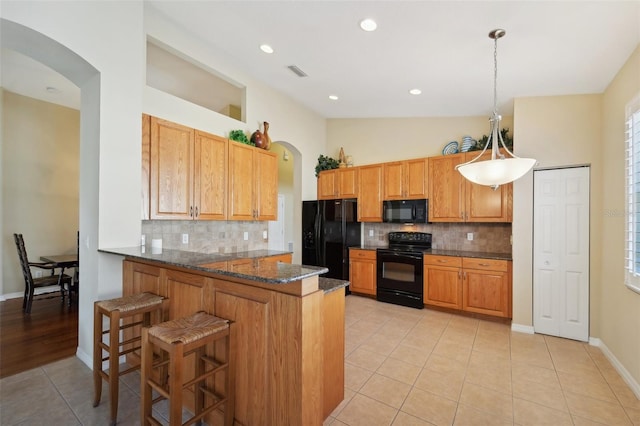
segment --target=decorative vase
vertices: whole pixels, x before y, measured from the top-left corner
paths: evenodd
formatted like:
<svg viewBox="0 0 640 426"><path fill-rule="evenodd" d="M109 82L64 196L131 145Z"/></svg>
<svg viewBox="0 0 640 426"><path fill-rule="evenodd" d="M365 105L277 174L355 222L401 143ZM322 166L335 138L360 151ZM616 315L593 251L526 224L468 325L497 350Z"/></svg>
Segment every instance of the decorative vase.
<svg viewBox="0 0 640 426"><path fill-rule="evenodd" d="M265 143L264 149L267 150L269 150L272 142L270 137L268 133L269 125L269 123L265 121L266 122L263 122L264 129L263 132Z"/></svg>
<svg viewBox="0 0 640 426"><path fill-rule="evenodd" d="M264 148L265 143L265 139L263 134L259 129L252 133L250 140L256 147L265 149Z"/></svg>

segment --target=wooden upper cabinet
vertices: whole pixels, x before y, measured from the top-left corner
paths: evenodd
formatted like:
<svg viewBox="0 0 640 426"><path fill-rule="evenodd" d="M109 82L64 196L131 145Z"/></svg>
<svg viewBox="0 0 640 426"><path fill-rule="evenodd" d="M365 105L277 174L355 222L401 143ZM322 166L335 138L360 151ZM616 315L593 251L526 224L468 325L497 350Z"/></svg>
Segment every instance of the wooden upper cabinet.
<svg viewBox="0 0 640 426"><path fill-rule="evenodd" d="M317 180L317 198L320 200L328 199L332 199L336 198L337 194L337 170L327 170L319 173Z"/></svg>
<svg viewBox="0 0 640 426"><path fill-rule="evenodd" d="M428 198L428 181L429 177L428 173L429 165L428 158L415 159L397 162L384 163L384 200L405 199L417 199Z"/></svg>
<svg viewBox="0 0 640 426"><path fill-rule="evenodd" d="M495 190L488 186L475 184L465 179L465 199L466 203L465 208L465 218L467 222L512 222L512 207L513 187L512 183L500 186ZM465 161L470 161L477 156L477 153L470 152L466 154ZM480 159L487 160L491 158L491 153L485 153Z"/></svg>
<svg viewBox="0 0 640 426"><path fill-rule="evenodd" d="M358 168L352 167L347 168L328 170L320 172L318 176L317 187L317 197L319 200L345 198L356 198L358 194Z"/></svg>
<svg viewBox="0 0 640 426"><path fill-rule="evenodd" d="M150 209L149 219L193 219L222 220L226 219L227 153L227 139L154 117L149 117L149 177ZM145 149L144 140L145 134L144 123L146 119L143 115L143 181L145 177ZM145 199L143 186L143 200Z"/></svg>
<svg viewBox="0 0 640 426"><path fill-rule="evenodd" d="M229 220L277 220L278 167L276 154L244 144L229 141L229 216Z"/></svg>
<svg viewBox="0 0 640 426"><path fill-rule="evenodd" d="M502 185L495 189L487 186L475 184L467 180L456 170L455 166L471 160L477 156L477 152L469 152L460 154L432 157L429 164L430 180L429 220L433 222L512 222L512 203L513 183ZM485 153L481 159L490 159L490 153Z"/></svg>
<svg viewBox="0 0 640 426"><path fill-rule="evenodd" d="M150 123L150 219L193 219L193 213L194 143L195 131L190 128L151 116Z"/></svg>
<svg viewBox="0 0 640 426"><path fill-rule="evenodd" d="M276 154L257 148L254 152L254 166L256 170L254 203L256 211L256 220L266 221L267 220L272 221L277 220L278 206L277 200L278 198L278 160Z"/></svg>
<svg viewBox="0 0 640 426"><path fill-rule="evenodd" d="M150 136L151 128L151 117L144 113L142 116L142 179L141 183L142 201L142 212L141 219L146 220L150 219L150 154L151 134Z"/></svg>
<svg viewBox="0 0 640 426"><path fill-rule="evenodd" d="M464 200L464 179L460 173L455 169L455 166L464 162L465 154L455 154L429 158L429 222L463 222L465 205Z"/></svg>
<svg viewBox="0 0 640 426"><path fill-rule="evenodd" d="M195 205L194 218L205 220L221 220L226 219L226 199L228 155L228 139L196 130L195 137L194 204Z"/></svg>
<svg viewBox="0 0 640 426"><path fill-rule="evenodd" d="M359 166L359 180L358 207L358 221L363 222L382 222L382 195L383 165L378 163L377 165Z"/></svg>
<svg viewBox="0 0 640 426"><path fill-rule="evenodd" d="M339 196L341 198L356 198L358 194L359 169L355 167L349 167L347 168L337 169Z"/></svg>

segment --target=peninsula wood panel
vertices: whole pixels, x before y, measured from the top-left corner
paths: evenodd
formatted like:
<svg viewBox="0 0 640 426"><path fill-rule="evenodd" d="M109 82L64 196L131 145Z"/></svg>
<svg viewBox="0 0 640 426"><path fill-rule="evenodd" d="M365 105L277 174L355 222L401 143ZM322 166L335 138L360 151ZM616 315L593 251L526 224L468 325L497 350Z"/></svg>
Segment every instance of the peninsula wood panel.
<svg viewBox="0 0 640 426"><path fill-rule="evenodd" d="M358 210L358 221L363 222L382 222L382 195L383 167L382 163L376 165L362 166L358 167L359 171Z"/></svg>
<svg viewBox="0 0 640 426"><path fill-rule="evenodd" d="M324 295L323 310L324 350L324 370L322 374L324 380L323 397L323 418L327 418L344 399L344 360L334 355L338 353L344 353L345 349L345 329L344 325L345 313L345 289L339 289Z"/></svg>
<svg viewBox="0 0 640 426"><path fill-rule="evenodd" d="M224 220L227 216L226 205L227 201L228 151L228 143L227 139L208 133L196 131L195 136L195 143L194 198L193 203L195 207L194 218L205 220Z"/></svg>
<svg viewBox="0 0 640 426"><path fill-rule="evenodd" d="M190 128L151 116L150 176L150 192L151 206L150 215L151 219L191 219L190 211L193 197L193 180L194 158L193 153L195 131Z"/></svg>
<svg viewBox="0 0 640 426"><path fill-rule="evenodd" d="M216 294L215 315L236 322L236 338L235 418L240 424L249 425L256 425L269 424L268 408L273 404L269 398L273 396L267 391L269 385L268 374L269 370L269 331L272 325L269 313L271 300L267 292L258 290L249 294L237 289L231 290L225 282L216 280L214 284L217 288Z"/></svg>
<svg viewBox="0 0 640 426"><path fill-rule="evenodd" d="M169 267L156 267L153 263L124 260L124 289L141 288L158 283L160 289L165 288L170 298L170 318L174 319L201 310L236 322L236 412L236 424L255 425L297 424L322 425L323 412L331 412L336 406L330 407L344 390L343 385L338 389L325 389L334 397L330 402L324 399L324 382L329 386L337 380L342 382L344 372L339 369L330 372L341 377L323 377L323 364L338 365L344 362L344 350L340 351L333 338L344 332L344 317L338 329L332 328L332 343L334 350L328 354L324 351L325 332L330 330L322 325L325 312L344 312L344 307L330 305L339 299L325 298L324 292L317 290L303 296L281 292L281 286L275 285L273 289L256 287L246 280L225 279L215 274ZM206 349L209 355L225 350L222 344ZM193 399L191 391L184 391L186 407L191 406ZM216 424L217 413L213 413L204 419L210 424ZM190 372L193 361L188 359L184 373ZM340 318L326 318L330 321L340 322Z"/></svg>

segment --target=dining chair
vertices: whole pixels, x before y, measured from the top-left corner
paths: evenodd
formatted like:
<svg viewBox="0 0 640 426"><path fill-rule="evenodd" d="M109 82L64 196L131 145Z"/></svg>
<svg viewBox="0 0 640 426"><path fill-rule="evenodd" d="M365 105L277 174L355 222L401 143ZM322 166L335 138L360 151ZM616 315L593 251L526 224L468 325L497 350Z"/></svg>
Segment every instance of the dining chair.
<svg viewBox="0 0 640 426"><path fill-rule="evenodd" d="M60 285L60 290L49 291L38 294L38 296L42 295L47 299L57 297L57 295L48 295L60 292L63 304L65 295L65 284L70 290L72 283L72 277L65 274L55 274L55 265L48 263L29 262L22 234L14 234L14 238L16 245L25 282L25 287L22 310L26 314L30 314L33 300L35 288L51 287L49 286ZM34 278L31 272L31 267L37 268L50 271L50 274L42 277Z"/></svg>

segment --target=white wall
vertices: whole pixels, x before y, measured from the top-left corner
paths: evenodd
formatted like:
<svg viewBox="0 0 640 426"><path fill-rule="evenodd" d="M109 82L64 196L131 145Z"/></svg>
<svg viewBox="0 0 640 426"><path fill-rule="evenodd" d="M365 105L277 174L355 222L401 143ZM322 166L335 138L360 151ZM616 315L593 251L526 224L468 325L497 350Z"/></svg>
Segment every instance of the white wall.
<svg viewBox="0 0 640 426"><path fill-rule="evenodd" d="M4 252L2 274L4 286L0 288L0 295L15 293L21 295L24 291L24 281L12 233L22 233L30 261L38 262L41 255L76 253L76 233L78 229L79 199L79 156L80 116L79 111L5 91L3 102L2 165L3 182L2 187L2 221L7 234L2 234L2 244Z"/></svg>
<svg viewBox="0 0 640 426"><path fill-rule="evenodd" d="M306 198L315 198L316 184L313 170L317 156L325 151L325 120L258 82L236 68L224 55L169 24L151 11L146 15L141 2L119 1L61 2L1 1L0 18L27 27L25 34L19 33L21 47L14 49L50 66L73 81L81 88L80 211L82 289L80 293L79 340L78 356L90 364L92 333L92 301L120 295L122 285L121 258L96 252L99 247L120 247L138 245L140 236L141 189L140 184L141 156L141 112L148 113L213 133L226 135L229 130L239 128L253 132L262 121L269 121L271 140L287 140L301 152L299 166L295 173L296 190ZM144 82L146 31L155 38L223 73L231 76L247 88L247 125L146 87ZM66 70L61 59L69 54L93 66L95 72L82 73L73 61L68 61ZM3 31L3 44L8 40Z"/></svg>

